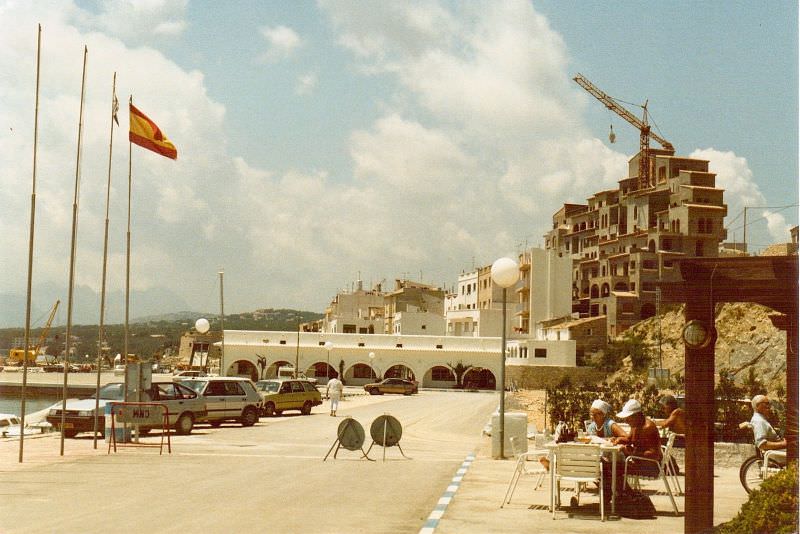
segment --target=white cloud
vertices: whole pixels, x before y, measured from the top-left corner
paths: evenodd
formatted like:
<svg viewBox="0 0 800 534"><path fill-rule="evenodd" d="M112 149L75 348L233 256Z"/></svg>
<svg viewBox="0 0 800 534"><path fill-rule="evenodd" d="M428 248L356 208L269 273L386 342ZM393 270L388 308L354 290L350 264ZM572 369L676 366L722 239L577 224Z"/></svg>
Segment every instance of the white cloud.
<svg viewBox="0 0 800 534"><path fill-rule="evenodd" d="M275 61L287 58L302 44L301 37L292 29L282 25L273 27L264 27L260 28L260 33L267 42L268 46L267 51L262 55L262 60L269 61Z"/></svg>
<svg viewBox="0 0 800 534"><path fill-rule="evenodd" d="M317 77L315 73L310 72L300 76L297 81L296 89L295 90L296 94L303 96L311 94L317 86Z"/></svg>
<svg viewBox="0 0 800 534"><path fill-rule="evenodd" d="M709 171L717 174L716 185L725 190L724 199L728 206L728 215L726 219L726 225L729 229L728 241L742 240L744 236L744 227L743 208L763 208L767 202L755 179L746 159L730 151L722 151L712 148L694 150L689 156L690 157L709 161ZM790 240L789 232L790 226L783 215L773 209L748 209L747 241L757 250L773 243L784 243ZM796 199L792 199L785 204L796 204ZM764 229L763 219L767 223Z"/></svg>
<svg viewBox="0 0 800 534"><path fill-rule="evenodd" d="M76 11L72 20L102 31L131 43L145 43L151 40L153 36L161 36L172 37L181 35L187 26L185 18L188 0L103 0L90 3L94 10L80 10Z"/></svg>

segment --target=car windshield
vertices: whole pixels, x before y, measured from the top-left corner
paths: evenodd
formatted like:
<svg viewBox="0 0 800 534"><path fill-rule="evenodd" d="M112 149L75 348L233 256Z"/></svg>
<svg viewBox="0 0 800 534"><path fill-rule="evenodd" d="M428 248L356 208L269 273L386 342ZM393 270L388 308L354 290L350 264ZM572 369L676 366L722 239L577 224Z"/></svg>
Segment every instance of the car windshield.
<svg viewBox="0 0 800 534"><path fill-rule="evenodd" d="M269 393L274 393L278 391L281 383L280 381L258 381L256 384L256 389L259 391Z"/></svg>
<svg viewBox="0 0 800 534"><path fill-rule="evenodd" d="M101 388L99 391L99 399L106 400L124 400L124 383L109 383ZM96 398L93 394L91 398Z"/></svg>

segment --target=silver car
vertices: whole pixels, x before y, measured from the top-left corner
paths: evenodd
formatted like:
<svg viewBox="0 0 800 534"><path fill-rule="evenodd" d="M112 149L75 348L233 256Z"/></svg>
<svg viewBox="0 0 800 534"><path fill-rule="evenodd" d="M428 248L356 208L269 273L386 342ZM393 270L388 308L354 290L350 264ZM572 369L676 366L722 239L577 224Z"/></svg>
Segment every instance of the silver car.
<svg viewBox="0 0 800 534"><path fill-rule="evenodd" d="M263 400L250 379L236 377L199 377L180 381L180 383L196 391L206 402L207 414L200 422L207 422L216 428L224 421L238 421L244 426L252 426L258 422Z"/></svg>
<svg viewBox="0 0 800 534"><path fill-rule="evenodd" d="M206 417L206 401L191 389L173 382L155 382L143 395L143 402L156 402L167 406L169 425L179 434L190 434L196 420ZM65 414L64 435L72 438L81 432L92 432L94 427L95 397L84 399L68 399ZM105 427L104 407L109 402L124 402L124 383L109 383L101 388L99 398L98 429L103 434ZM47 421L60 431L61 423L61 402L51 408L46 417ZM146 432L151 429L143 426L139 431Z"/></svg>

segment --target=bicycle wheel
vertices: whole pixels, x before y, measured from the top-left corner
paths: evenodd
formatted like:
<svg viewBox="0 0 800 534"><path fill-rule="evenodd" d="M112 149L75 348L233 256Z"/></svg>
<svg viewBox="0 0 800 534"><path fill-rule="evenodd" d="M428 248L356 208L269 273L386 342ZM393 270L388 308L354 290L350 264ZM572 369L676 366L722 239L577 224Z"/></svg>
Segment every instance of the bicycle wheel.
<svg viewBox="0 0 800 534"><path fill-rule="evenodd" d="M763 480L762 475L762 459L757 456L751 456L744 461L740 468L739 477L742 485L748 494L759 487Z"/></svg>

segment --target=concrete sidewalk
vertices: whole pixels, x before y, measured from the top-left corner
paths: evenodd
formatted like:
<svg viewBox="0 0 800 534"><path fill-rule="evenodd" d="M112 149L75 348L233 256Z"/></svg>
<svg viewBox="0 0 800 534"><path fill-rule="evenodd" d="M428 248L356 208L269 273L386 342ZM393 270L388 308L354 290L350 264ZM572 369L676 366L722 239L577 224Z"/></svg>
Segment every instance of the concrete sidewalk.
<svg viewBox="0 0 800 534"><path fill-rule="evenodd" d="M539 489L534 490L535 477L521 477L510 504L500 507L516 463L515 459L497 460L491 459L491 441L485 439L463 477L459 486L434 528L423 531L439 534L541 532L578 533L620 532L633 533L678 533L684 530L684 496L675 496L679 512L678 516L674 515L671 503L661 481L642 481L642 488L655 505L657 518L643 520L620 518L602 523L599 516L598 495L594 493L581 493L580 516L570 517L566 507L559 510L554 521L549 510L550 488L549 475ZM737 468L725 467L715 469L715 504L714 525L732 520L748 497L739 481ZM572 494L570 484L563 484L562 489L562 504L567 505ZM685 480L681 476L680 482L683 487Z"/></svg>

